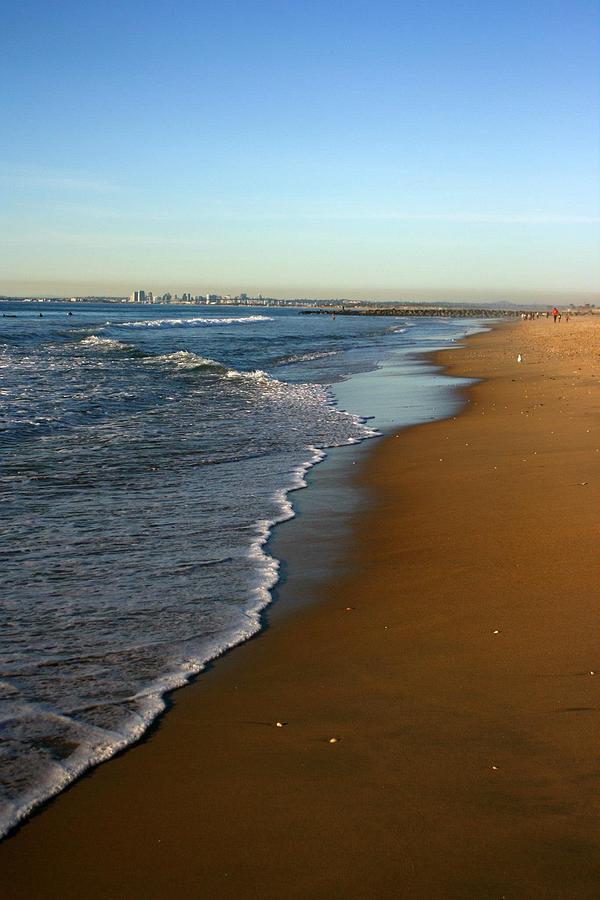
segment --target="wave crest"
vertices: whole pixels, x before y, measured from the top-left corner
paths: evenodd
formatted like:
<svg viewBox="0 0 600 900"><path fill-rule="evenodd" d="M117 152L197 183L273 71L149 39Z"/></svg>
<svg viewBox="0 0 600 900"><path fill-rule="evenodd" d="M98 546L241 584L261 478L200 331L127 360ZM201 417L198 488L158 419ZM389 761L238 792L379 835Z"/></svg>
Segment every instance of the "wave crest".
<svg viewBox="0 0 600 900"><path fill-rule="evenodd" d="M199 317L177 318L168 318L149 320L140 320L125 322L116 322L108 321L104 324L108 326L133 328L140 327L162 328L169 327L179 327L183 326L192 327L209 327L219 325L228 325L253 323L267 321L272 321L272 317L261 315L251 315L253 316L231 317Z"/></svg>
<svg viewBox="0 0 600 900"><path fill-rule="evenodd" d="M216 374L227 374L230 370L219 362L207 357L203 357L190 351L181 350L166 354L148 357L145 361L148 363L161 363L173 365L177 369L189 371L202 370Z"/></svg>
<svg viewBox="0 0 600 900"><path fill-rule="evenodd" d="M92 334L80 341L81 346L82 345L104 350L126 350L130 349L129 345L115 339L105 338Z"/></svg>
<svg viewBox="0 0 600 900"><path fill-rule="evenodd" d="M282 366L312 361L337 355L342 351L338 350L325 350L323 351L315 351L298 354L293 354L278 360L277 365Z"/></svg>

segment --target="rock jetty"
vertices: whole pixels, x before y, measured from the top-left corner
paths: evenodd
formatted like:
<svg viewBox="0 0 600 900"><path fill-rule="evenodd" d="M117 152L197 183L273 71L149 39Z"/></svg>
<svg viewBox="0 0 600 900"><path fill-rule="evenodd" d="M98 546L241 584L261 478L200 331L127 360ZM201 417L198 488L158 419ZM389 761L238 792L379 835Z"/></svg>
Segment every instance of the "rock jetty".
<svg viewBox="0 0 600 900"><path fill-rule="evenodd" d="M462 307L442 307L408 306L380 307L371 305L358 307L328 307L302 310L302 315L331 315L364 316L439 317L456 318L489 318L521 317L524 311L515 309L501 309Z"/></svg>

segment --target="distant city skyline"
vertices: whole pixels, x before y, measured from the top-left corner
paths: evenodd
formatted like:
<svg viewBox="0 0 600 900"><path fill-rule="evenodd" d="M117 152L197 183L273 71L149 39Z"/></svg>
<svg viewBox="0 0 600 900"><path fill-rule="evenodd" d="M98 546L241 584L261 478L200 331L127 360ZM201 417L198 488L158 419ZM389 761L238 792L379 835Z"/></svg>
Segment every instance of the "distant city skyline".
<svg viewBox="0 0 600 900"><path fill-rule="evenodd" d="M25 2L6 10L1 64L7 91L2 112L7 136L0 154L0 295L129 295L135 284L148 284L155 291L383 300L545 301L546 297L595 303L600 296L600 212L598 184L598 7L592 0L449 4L438 0L425 4L320 0L203 3L181 0L168 16L162 3L134 1L121 5Z"/></svg>
<svg viewBox="0 0 600 900"><path fill-rule="evenodd" d="M295 292L262 287L256 290L208 289L202 286L190 289L189 284L176 286L169 282L168 288L160 287L149 291L154 299L167 294L173 298L189 294L193 297L251 298L266 297L285 299L301 299L324 300L339 299L360 300L368 302L411 302L481 302L485 304L500 302L551 304L555 302L579 304L600 304L600 291L563 291L549 289L545 291L525 291L460 289L454 290L394 290L374 292L366 290L328 291L312 292L299 290ZM71 282L67 289L63 289L63 282L9 283L10 290L5 289L4 282L0 288L0 296L26 297L117 297L131 299L132 292L130 283L124 285L94 282Z"/></svg>
<svg viewBox="0 0 600 900"><path fill-rule="evenodd" d="M487 305L506 302L514 304L551 306L556 303L576 305L600 305L600 291L501 291L451 290L427 291L391 291L379 294L355 291L327 293L287 292L268 290L242 292L189 290L171 287L171 290L149 291L154 303L166 294L169 302L189 296L191 300L239 299L243 302L253 299L271 298L285 300L345 300L370 302L431 303L480 303ZM65 298L106 297L132 300L132 290L119 290L114 286L106 290L98 289L97 284L75 283L72 290L59 290L57 285L44 289L45 282L31 290L22 289L22 285L14 284L12 290L0 290L0 297L33 298Z"/></svg>

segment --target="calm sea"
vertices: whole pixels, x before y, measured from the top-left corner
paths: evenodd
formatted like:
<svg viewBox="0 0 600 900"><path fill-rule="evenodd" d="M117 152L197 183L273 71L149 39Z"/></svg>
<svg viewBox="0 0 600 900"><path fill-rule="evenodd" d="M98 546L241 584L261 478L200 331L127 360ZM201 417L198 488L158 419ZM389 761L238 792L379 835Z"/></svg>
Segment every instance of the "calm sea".
<svg viewBox="0 0 600 900"><path fill-rule="evenodd" d="M377 412L377 398L364 389L353 400L354 415L342 410L337 398L347 396L353 377L436 346L447 346L465 333L464 323L451 320L307 316L285 309L103 304L4 303L0 305L0 423L1 459L0 484L4 529L0 545L0 834L90 766L138 739L164 706L164 692L184 683L210 659L255 633L278 576L278 563L264 548L273 525L294 515L288 492L303 485L305 472L331 447L358 442L376 434L366 418ZM417 397L413 362L407 370L397 365L394 389L411 421L434 417Z"/></svg>

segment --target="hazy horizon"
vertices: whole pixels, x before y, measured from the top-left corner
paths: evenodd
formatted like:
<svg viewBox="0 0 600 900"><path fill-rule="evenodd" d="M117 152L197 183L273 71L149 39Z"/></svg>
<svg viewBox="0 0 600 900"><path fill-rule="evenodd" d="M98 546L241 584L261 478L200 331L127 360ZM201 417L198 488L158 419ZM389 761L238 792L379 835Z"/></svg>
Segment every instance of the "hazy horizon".
<svg viewBox="0 0 600 900"><path fill-rule="evenodd" d="M5 251L0 262L0 294L128 294L135 289L298 296L392 299L495 298L597 296L600 285L600 211L598 199L598 8L591 0L490 4L408 4L328 0L179 2L172 13L155 0L121 5L26 2L6 9L2 61L7 90L3 110L6 139L0 157L0 236Z"/></svg>
<svg viewBox="0 0 600 900"><path fill-rule="evenodd" d="M156 290L151 286L137 282L131 288L119 290L115 285L102 290L92 285L76 284L72 290L44 290L38 285L35 290L27 291L15 283L13 291L0 290L0 296L11 297L18 299L32 299L50 297L69 299L73 297L129 297L133 290L150 290L157 296L167 292L180 295L189 292L194 296L204 296L209 293L234 298L245 292L249 298L263 297L288 300L301 299L320 301L336 299L359 300L369 303L388 302L410 303L463 302L471 304L479 302L483 305L506 302L516 304L552 305L556 303L577 305L600 304L600 292L564 292L558 291L534 292L478 291L474 290L452 291L435 290L427 291L398 291L378 292L370 291L324 292L316 293L297 291L292 293L281 290L219 290L211 287L202 290L189 285L167 285Z"/></svg>

